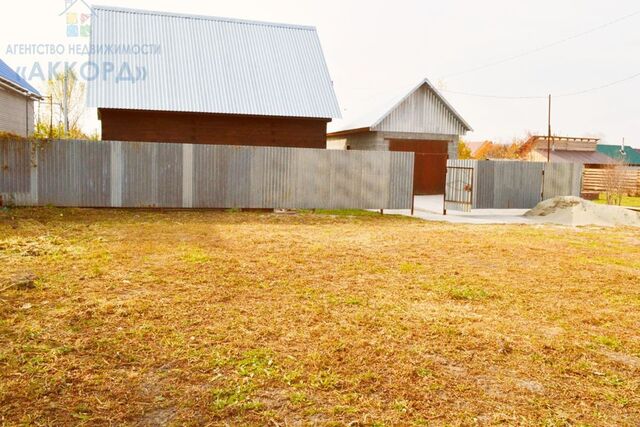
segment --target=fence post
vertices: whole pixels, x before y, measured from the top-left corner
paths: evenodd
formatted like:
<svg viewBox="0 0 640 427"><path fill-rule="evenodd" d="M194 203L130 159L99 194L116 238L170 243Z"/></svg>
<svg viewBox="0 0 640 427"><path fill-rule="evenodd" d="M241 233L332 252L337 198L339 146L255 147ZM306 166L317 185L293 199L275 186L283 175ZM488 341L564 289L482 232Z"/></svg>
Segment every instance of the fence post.
<svg viewBox="0 0 640 427"><path fill-rule="evenodd" d="M411 204L411 216L415 215L414 214L414 213L415 195L412 187Z"/></svg>
<svg viewBox="0 0 640 427"><path fill-rule="evenodd" d="M446 206L446 188L445 190L445 194L443 196L443 215L445 215L445 217L447 213Z"/></svg>
<svg viewBox="0 0 640 427"><path fill-rule="evenodd" d="M110 147L110 187L111 207L122 207L122 193L123 171L123 166L124 160L122 154L122 143L118 141L112 141Z"/></svg>
<svg viewBox="0 0 640 427"><path fill-rule="evenodd" d="M38 206L38 179L39 157L39 148L38 143L34 142L30 142L31 154L30 175L30 189L29 196L30 202L32 206Z"/></svg>
<svg viewBox="0 0 640 427"><path fill-rule="evenodd" d="M182 208L193 208L193 151L194 147L193 144L183 144L182 149Z"/></svg>
<svg viewBox="0 0 640 427"><path fill-rule="evenodd" d="M445 167L445 182L443 198L443 215L447 216L446 215L446 210L447 190L447 182L449 169L448 166L448 158L447 160L447 164Z"/></svg>
<svg viewBox="0 0 640 427"><path fill-rule="evenodd" d="M545 171L547 163L544 163L542 167L542 176L541 195L541 201L544 201L545 183Z"/></svg>

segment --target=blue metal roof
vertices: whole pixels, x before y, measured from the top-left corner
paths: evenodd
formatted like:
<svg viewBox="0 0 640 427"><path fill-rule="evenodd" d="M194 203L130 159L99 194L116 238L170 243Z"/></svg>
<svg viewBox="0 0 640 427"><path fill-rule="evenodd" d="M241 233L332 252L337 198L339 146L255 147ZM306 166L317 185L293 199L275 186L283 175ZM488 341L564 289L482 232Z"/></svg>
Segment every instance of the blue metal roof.
<svg viewBox="0 0 640 427"><path fill-rule="evenodd" d="M0 59L0 78L20 87L25 90L29 92L38 96L41 96L37 89L32 86L26 81L16 72L8 66L5 62Z"/></svg>

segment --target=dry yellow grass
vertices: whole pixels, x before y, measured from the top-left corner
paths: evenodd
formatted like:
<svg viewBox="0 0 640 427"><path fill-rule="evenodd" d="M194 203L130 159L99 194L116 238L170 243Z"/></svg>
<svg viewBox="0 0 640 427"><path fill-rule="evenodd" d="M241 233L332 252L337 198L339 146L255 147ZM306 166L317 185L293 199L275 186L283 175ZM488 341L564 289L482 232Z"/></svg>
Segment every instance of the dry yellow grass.
<svg viewBox="0 0 640 427"><path fill-rule="evenodd" d="M28 272L38 276L35 289L5 288L0 294L0 423L50 425L86 424L185 425L485 425L640 425L640 232L632 229L573 229L550 227L453 225L382 216L282 215L259 213L119 211L115 210L19 209L0 213L0 290Z"/></svg>

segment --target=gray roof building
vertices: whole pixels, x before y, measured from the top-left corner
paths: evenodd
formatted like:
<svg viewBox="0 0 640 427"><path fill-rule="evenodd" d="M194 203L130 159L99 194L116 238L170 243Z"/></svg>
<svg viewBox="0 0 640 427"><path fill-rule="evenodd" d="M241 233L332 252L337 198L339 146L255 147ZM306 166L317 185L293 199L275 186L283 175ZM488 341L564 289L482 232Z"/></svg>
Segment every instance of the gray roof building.
<svg viewBox="0 0 640 427"><path fill-rule="evenodd" d="M408 151L416 153L414 182L415 194L443 194L445 179L447 158L457 159L458 137L473 129L430 82L425 78L409 90L401 93L399 97L374 109L369 113L351 121L347 120L345 124L333 127L327 136L327 147L336 149Z"/></svg>
<svg viewBox="0 0 640 427"><path fill-rule="evenodd" d="M319 118L339 118L340 110L316 29L308 26L259 22L235 19L128 9L105 6L93 6L91 45L102 48L110 45L119 49L98 49L90 55L91 61L97 64L111 63L116 67L109 78L97 78L88 83L88 105L99 108L234 114ZM136 78L134 82L117 78L123 66Z"/></svg>

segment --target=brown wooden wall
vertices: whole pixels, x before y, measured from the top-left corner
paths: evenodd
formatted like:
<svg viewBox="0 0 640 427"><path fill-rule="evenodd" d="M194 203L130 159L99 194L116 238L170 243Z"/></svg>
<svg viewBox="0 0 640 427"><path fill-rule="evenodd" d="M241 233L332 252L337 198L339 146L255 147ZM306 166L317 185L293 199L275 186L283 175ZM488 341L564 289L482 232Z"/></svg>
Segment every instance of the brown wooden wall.
<svg viewBox="0 0 640 427"><path fill-rule="evenodd" d="M100 109L99 114L102 124L102 140L125 141L193 143L229 145L274 146L287 147L326 148L326 125L329 119L317 119L282 117L252 116L216 114L105 109Z"/></svg>

